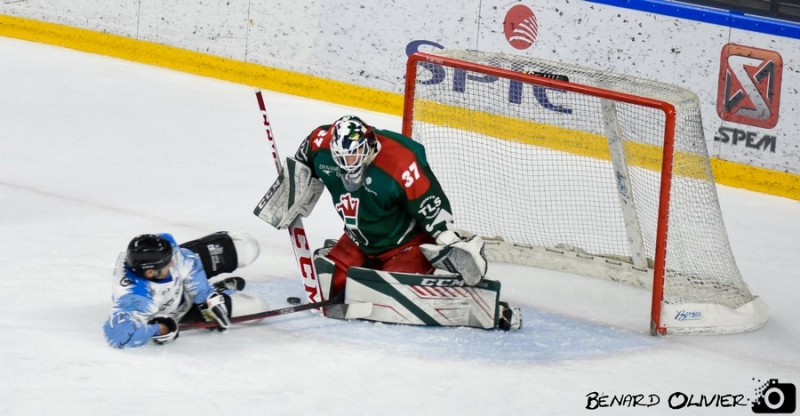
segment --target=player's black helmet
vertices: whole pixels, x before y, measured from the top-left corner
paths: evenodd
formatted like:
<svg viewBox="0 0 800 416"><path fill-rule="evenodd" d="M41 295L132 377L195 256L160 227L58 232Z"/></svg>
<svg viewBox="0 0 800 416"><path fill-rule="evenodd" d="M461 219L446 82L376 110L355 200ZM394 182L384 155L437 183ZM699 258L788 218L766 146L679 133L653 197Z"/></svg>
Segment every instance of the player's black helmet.
<svg viewBox="0 0 800 416"><path fill-rule="evenodd" d="M172 247L169 241L161 236L150 234L143 234L132 239L128 246L125 258L125 263L134 273L141 274L150 269L160 269L168 265L172 258Z"/></svg>

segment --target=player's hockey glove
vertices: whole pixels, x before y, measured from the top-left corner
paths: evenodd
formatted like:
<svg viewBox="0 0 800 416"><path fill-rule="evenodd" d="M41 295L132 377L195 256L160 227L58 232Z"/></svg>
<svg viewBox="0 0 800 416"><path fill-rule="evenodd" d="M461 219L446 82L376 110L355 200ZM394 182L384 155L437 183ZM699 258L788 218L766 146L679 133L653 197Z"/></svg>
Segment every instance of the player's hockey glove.
<svg viewBox="0 0 800 416"><path fill-rule="evenodd" d="M153 342L160 345L166 344L175 340L179 335L179 331L177 322L173 318L165 316L155 317L148 321L148 324L160 324L166 326L169 332L165 334L161 335L157 335L152 337Z"/></svg>
<svg viewBox="0 0 800 416"><path fill-rule="evenodd" d="M207 299L204 304L199 305L199 308L207 321L211 322L215 321L217 323L219 331L225 331L230 325L230 316L228 306L229 302L227 295L216 292L213 292Z"/></svg>
<svg viewBox="0 0 800 416"><path fill-rule="evenodd" d="M458 234L451 230L447 230L440 233L436 239L436 244L424 244L419 247L434 267L458 274L462 277L467 285L473 286L480 282L487 272L488 263L484 253L484 242L480 236L474 235L467 239L462 239Z"/></svg>

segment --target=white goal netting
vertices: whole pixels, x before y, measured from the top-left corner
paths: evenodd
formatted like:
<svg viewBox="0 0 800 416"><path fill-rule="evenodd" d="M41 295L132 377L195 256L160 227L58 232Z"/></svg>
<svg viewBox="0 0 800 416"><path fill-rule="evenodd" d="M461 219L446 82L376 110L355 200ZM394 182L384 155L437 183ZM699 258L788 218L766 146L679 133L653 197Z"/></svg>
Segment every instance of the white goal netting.
<svg viewBox="0 0 800 416"><path fill-rule="evenodd" d="M420 59L408 80L410 84L404 131L426 146L428 158L453 205L457 226L491 241L491 256L496 260L556 268L651 288L659 238L664 239L662 320L658 325L672 332L734 332L758 328L767 320L766 306L748 289L733 258L721 213L702 129L699 101L694 93L679 87L581 67L520 56L469 51L441 51L436 59ZM662 168L666 131L674 125L674 143L670 192L662 199ZM564 75L579 92L544 86L540 78L524 74ZM664 108L653 104L656 100L675 106L674 124L666 115ZM660 220L667 228L658 235ZM620 97L610 97L602 91L612 91ZM484 68L498 68L506 71L491 72ZM668 201L669 216L662 214Z"/></svg>

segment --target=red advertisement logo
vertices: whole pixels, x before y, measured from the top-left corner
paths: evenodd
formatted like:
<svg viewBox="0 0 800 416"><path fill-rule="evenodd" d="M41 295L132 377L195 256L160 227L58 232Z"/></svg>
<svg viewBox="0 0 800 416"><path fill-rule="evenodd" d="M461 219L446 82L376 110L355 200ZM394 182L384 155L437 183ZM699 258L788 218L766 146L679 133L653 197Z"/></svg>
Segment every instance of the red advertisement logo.
<svg viewBox="0 0 800 416"><path fill-rule="evenodd" d="M758 127L770 129L777 125L779 114L780 95L783 63L782 58L777 52L734 44L728 44L723 47L721 55L718 89L717 111L722 120Z"/></svg>
<svg viewBox="0 0 800 416"><path fill-rule="evenodd" d="M535 16L533 12L529 7L522 5L516 5L507 11L503 24L505 36L510 45L515 48L521 50L529 48L535 42L538 32L538 24Z"/></svg>

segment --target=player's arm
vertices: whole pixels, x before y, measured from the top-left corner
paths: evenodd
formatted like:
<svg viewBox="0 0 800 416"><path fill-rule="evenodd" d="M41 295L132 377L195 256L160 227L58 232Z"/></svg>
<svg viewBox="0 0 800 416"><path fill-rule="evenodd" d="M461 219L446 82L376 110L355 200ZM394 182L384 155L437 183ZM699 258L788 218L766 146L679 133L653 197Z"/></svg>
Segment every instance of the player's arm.
<svg viewBox="0 0 800 416"><path fill-rule="evenodd" d="M184 288L193 302L200 309L207 321L217 321L219 331L223 331L230 326L230 318L231 302L230 297L226 294L217 292L209 282L200 257L197 253L185 248L175 247L179 252L177 260L181 264L177 266L182 269L182 273L186 276L184 282Z"/></svg>
<svg viewBox="0 0 800 416"><path fill-rule="evenodd" d="M435 238L442 232L451 228L453 221L452 211L450 203L441 186L430 168L424 160L419 160L414 164L416 172L409 171L409 176L415 180L411 187L406 186L407 207L409 213L426 232Z"/></svg>
<svg viewBox="0 0 800 416"><path fill-rule="evenodd" d="M119 283L113 284L113 296L114 302L111 315L107 319L103 326L104 335L109 345L116 348L139 347L160 334L162 328L158 323L148 321L158 310L152 298L148 296L148 289L145 283L136 281L128 277L124 264L125 252L118 255L113 280Z"/></svg>
<svg viewBox="0 0 800 416"><path fill-rule="evenodd" d="M304 139L296 151L294 157L295 160L302 163L310 168L313 166L314 157L316 153L315 149L312 149L312 139L320 134L320 132L324 133L324 130L318 129Z"/></svg>
<svg viewBox="0 0 800 416"><path fill-rule="evenodd" d="M138 347L144 345L154 337L159 335L161 331L160 325L155 322L150 323L146 317L150 315L150 308L152 304L152 300L140 295L129 293L118 299L113 308L112 313L105 322L103 328L105 337L109 345L116 348Z"/></svg>
<svg viewBox="0 0 800 416"><path fill-rule="evenodd" d="M437 244L425 244L420 247L433 266L460 275L468 285L474 285L481 281L487 271L488 265L484 252L484 243L480 236L473 236L467 239L463 238L452 230L453 218L449 201L429 166L422 160L420 164L420 174L425 176L428 187L421 195L409 201L409 207L414 217L435 240Z"/></svg>

